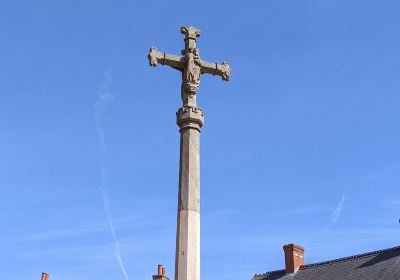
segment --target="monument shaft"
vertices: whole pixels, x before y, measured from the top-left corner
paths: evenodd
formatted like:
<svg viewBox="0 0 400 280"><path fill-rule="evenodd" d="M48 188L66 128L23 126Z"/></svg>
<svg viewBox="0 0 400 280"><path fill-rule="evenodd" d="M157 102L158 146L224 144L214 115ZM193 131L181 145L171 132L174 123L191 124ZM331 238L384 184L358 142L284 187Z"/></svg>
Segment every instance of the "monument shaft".
<svg viewBox="0 0 400 280"><path fill-rule="evenodd" d="M200 130L204 120L203 113L200 108L183 106L177 111L177 123L180 128L180 152L179 175L178 211L177 220L176 255L175 270L175 279L178 280L200 279Z"/></svg>
<svg viewBox="0 0 400 280"><path fill-rule="evenodd" d="M221 76L223 80L229 80L230 74L230 68L229 64L225 62L221 64L202 61L199 55L199 50L196 46L196 38L200 36L200 31L193 27L182 27L181 31L185 36L185 48L182 52L182 56L171 55L166 53L158 52L156 48L152 47L148 56L149 62L151 66L156 66L158 63L169 66L180 71L182 74L181 97L184 105L177 111L177 123L180 128L180 151L179 174L179 187L176 244L175 275L175 280L200 280L200 131L204 121L204 116L202 110L197 107L196 96L199 87L201 74L205 73Z"/></svg>

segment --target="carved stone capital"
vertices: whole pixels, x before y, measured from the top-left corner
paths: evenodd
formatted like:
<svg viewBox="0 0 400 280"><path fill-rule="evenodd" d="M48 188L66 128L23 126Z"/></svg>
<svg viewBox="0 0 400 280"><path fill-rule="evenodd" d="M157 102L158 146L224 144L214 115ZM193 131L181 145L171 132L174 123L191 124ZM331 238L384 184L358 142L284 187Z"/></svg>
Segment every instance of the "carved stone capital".
<svg viewBox="0 0 400 280"><path fill-rule="evenodd" d="M196 129L200 131L200 130L204 123L204 114L202 110L200 108L196 107L182 106L184 107L179 108L176 114L177 116L177 124L180 128L181 130L187 128L191 128Z"/></svg>
<svg viewBox="0 0 400 280"><path fill-rule="evenodd" d="M200 36L201 31L198 29L192 26L183 26L185 27L181 27L181 33L185 35L185 39L192 39L196 40L196 38Z"/></svg>

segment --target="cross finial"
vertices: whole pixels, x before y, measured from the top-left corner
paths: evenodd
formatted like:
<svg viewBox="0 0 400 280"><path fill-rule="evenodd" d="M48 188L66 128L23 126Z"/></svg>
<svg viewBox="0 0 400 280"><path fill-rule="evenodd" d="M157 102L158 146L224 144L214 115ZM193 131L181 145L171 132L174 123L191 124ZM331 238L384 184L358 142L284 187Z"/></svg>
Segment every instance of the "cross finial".
<svg viewBox="0 0 400 280"><path fill-rule="evenodd" d="M191 38L189 39L195 39L195 41L197 37L200 37L201 31L198 29L192 26L185 26L181 27L181 33L185 35L185 39Z"/></svg>
<svg viewBox="0 0 400 280"><path fill-rule="evenodd" d="M196 100L196 94L199 87L201 74L206 73L221 76L223 80L229 80L230 76L230 65L224 61L222 64L206 62L200 59L199 49L196 46L196 41L200 34L200 30L192 26L183 26L180 33L184 34L185 48L182 52L182 56L171 55L166 53L160 53L157 49L152 47L148 56L149 62L151 66L155 66L159 63L170 66L182 72L182 98L184 106L197 107Z"/></svg>
<svg viewBox="0 0 400 280"><path fill-rule="evenodd" d="M185 40L184 38L185 44L185 50L183 51L182 52L183 55L188 52L192 49L196 48L196 38L200 36L201 31L192 26L184 26L182 27L181 28L181 33L185 35Z"/></svg>

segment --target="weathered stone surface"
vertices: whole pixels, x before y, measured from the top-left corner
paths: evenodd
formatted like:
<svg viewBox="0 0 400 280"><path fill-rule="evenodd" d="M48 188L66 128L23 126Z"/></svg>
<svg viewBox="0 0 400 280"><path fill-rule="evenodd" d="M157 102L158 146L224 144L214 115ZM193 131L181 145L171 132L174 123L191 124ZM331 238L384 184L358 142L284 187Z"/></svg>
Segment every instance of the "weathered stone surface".
<svg viewBox="0 0 400 280"><path fill-rule="evenodd" d="M229 80L230 76L230 65L225 62L221 64L207 62L200 59L199 50L196 46L196 40L200 35L200 31L193 27L181 27L181 32L185 37L185 49L181 52L182 56L178 56L160 52L156 48L152 47L148 55L149 62L150 66L155 66L159 63L163 65L167 65L180 71L182 74L181 97L184 105L178 109L177 116L177 123L180 128L180 158L178 208L176 246L175 280L200 280L200 132L201 128L204 123L204 115L201 109L197 107L196 99L196 95L199 88L201 74L205 73L221 76L223 80Z"/></svg>
<svg viewBox="0 0 400 280"><path fill-rule="evenodd" d="M175 274L175 279L197 280L200 279L200 214L198 211L184 210L178 212L177 236L176 251Z"/></svg>
<svg viewBox="0 0 400 280"><path fill-rule="evenodd" d="M182 130L181 131L180 158L179 190L178 210L200 211L200 136L200 131L196 129L187 128Z"/></svg>
<svg viewBox="0 0 400 280"><path fill-rule="evenodd" d="M201 109L197 107L191 107L186 106L179 108L177 114L177 123L181 130L185 128L191 128L196 129L200 131L200 129L202 126L204 122L204 115Z"/></svg>
<svg viewBox="0 0 400 280"><path fill-rule="evenodd" d="M226 61L221 64L202 61L200 58L199 50L196 46L196 40L200 35L200 30L190 26L186 27L181 27L181 31L185 36L185 48L182 52L182 56L173 55L161 52L158 51L156 47L151 47L148 56L150 66L155 66L159 63L163 65L167 65L176 69L182 72L182 82L181 93L183 104L193 107L197 107L195 96L199 88L201 74L206 73L221 76L223 80L229 80L230 76L230 65Z"/></svg>

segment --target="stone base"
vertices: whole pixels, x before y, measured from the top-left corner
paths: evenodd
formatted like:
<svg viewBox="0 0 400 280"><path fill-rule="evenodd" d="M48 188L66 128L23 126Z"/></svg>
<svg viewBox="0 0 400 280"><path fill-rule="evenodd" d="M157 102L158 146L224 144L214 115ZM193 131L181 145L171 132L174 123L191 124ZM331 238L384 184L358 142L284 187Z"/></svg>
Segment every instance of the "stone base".
<svg viewBox="0 0 400 280"><path fill-rule="evenodd" d="M176 263L177 267L175 269L175 280L200 280L200 213L197 211L187 211L183 210L179 211L178 218L177 246L176 251Z"/></svg>

